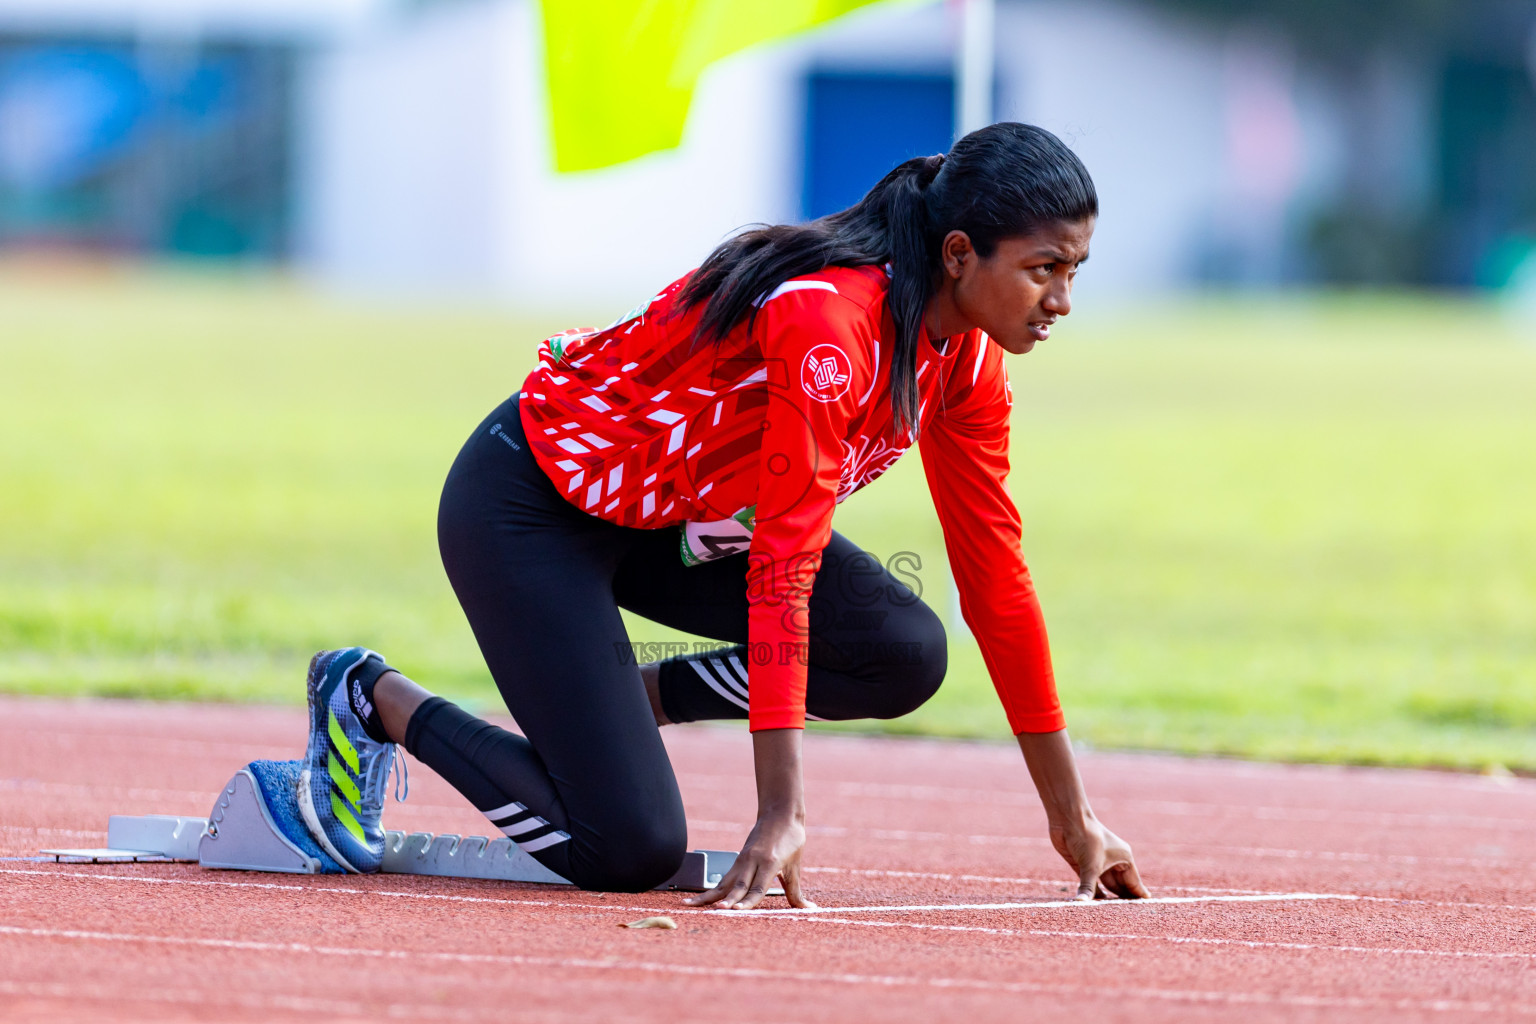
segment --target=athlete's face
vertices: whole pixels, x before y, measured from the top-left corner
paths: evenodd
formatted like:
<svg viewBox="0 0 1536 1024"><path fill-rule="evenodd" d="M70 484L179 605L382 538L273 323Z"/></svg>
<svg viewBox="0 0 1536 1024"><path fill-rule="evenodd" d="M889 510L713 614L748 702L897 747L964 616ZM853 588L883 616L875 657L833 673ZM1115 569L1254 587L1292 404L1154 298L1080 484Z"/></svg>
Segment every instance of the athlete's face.
<svg viewBox="0 0 1536 1024"><path fill-rule="evenodd" d="M1071 289L1079 268L1087 259L1095 221L1091 218L1081 221L1052 223L1029 235L1000 240L990 257L979 256L965 232L953 231L944 240L942 253L949 303L959 323L981 328L1009 353L1024 354L1049 337L1051 324L1071 311Z"/></svg>

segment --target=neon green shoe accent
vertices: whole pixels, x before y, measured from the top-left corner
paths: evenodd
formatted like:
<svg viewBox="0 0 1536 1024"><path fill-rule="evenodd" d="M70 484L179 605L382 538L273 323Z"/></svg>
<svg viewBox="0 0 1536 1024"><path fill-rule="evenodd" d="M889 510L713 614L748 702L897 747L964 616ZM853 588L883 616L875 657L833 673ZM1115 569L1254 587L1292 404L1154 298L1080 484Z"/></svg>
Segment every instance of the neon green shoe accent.
<svg viewBox="0 0 1536 1024"><path fill-rule="evenodd" d="M331 806L333 813L337 819L359 842L366 845L367 839L363 828L351 811L342 801L338 793L331 791Z"/></svg>
<svg viewBox="0 0 1536 1024"><path fill-rule="evenodd" d="M333 710L328 712L328 734L336 750L354 774L360 773L360 764L358 754L346 735Z"/></svg>
<svg viewBox="0 0 1536 1024"><path fill-rule="evenodd" d="M328 772L333 783L352 807L360 807L360 790L357 785L347 773L332 751L328 756Z"/></svg>

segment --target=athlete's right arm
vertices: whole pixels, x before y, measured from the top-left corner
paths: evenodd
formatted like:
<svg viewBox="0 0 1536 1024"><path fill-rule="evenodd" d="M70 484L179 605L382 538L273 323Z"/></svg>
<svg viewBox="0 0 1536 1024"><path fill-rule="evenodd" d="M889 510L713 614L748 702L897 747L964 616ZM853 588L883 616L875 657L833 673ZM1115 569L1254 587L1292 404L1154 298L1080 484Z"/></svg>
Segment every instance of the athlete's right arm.
<svg viewBox="0 0 1536 1024"><path fill-rule="evenodd" d="M761 310L755 331L761 342L767 374L757 511L748 565L749 716L753 739L758 795L758 818L736 862L717 887L686 902L747 909L757 906L776 877L781 879L792 907L812 906L800 889L801 856L806 834L801 758L808 651L807 606L810 590L828 540L841 472L842 442L848 420L872 375L872 336L862 309L826 288L803 288L770 299Z"/></svg>
<svg viewBox="0 0 1536 1024"><path fill-rule="evenodd" d="M807 661L807 608L810 590L831 532L847 425L872 374L872 339L868 319L857 305L828 289L803 288L768 299L761 310L754 334L760 339L766 375L756 519L748 557L749 717L751 730L804 728Z"/></svg>
<svg viewBox="0 0 1536 1024"><path fill-rule="evenodd" d="M752 734L758 793L757 820L733 866L716 888L684 901L693 906L715 903L726 909L752 909L760 903L777 878L781 880L791 906L808 909L817 906L802 893L801 860L806 838L802 759L803 728L758 730Z"/></svg>

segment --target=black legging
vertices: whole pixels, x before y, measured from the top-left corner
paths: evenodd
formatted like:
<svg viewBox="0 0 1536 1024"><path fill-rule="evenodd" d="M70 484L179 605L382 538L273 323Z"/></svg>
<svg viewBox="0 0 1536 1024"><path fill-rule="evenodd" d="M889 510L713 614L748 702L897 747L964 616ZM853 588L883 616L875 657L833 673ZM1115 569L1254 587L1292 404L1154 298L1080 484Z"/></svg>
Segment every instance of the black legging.
<svg viewBox="0 0 1536 1024"><path fill-rule="evenodd" d="M616 526L580 510L562 498L528 451L514 396L493 412L467 441L447 477L439 513L439 542L445 568L501 694L524 736L497 728L436 697L412 716L403 743L550 869L585 889L640 892L674 874L686 849L686 824L679 790L638 670L646 652L631 648L618 608L694 634L738 645L747 641L746 555L737 555L687 568L678 555L678 529L640 530ZM944 629L935 614L877 560L834 532L810 596L807 713L821 719L890 718L913 711L937 690L947 666ZM739 645L663 661L660 678L663 710L672 721L746 717L745 651Z"/></svg>

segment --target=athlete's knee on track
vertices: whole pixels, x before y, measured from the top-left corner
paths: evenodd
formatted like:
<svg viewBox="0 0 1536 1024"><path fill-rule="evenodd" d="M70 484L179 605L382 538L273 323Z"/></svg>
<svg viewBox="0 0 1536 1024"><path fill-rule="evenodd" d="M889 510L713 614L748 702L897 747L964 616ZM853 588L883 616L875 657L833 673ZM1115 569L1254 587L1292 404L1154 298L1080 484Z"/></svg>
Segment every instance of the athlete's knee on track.
<svg viewBox="0 0 1536 1024"><path fill-rule="evenodd" d="M615 892L641 892L655 888L675 874L682 864L687 844L686 824L681 816L659 813L651 815L635 815L624 821L606 823L598 840L579 864L574 864L572 881L584 889Z"/></svg>

